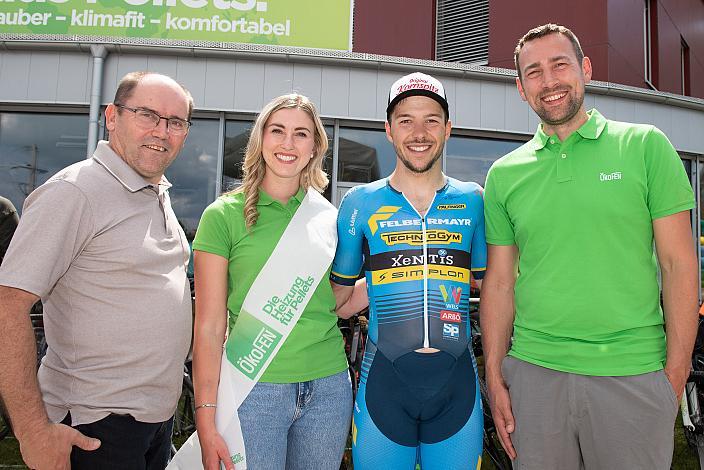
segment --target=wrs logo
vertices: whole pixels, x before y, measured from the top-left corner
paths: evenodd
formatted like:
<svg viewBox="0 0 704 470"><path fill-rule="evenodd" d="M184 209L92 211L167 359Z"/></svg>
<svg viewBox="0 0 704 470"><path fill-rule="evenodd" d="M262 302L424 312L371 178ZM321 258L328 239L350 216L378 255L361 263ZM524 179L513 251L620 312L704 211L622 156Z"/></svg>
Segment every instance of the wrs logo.
<svg viewBox="0 0 704 470"><path fill-rule="evenodd" d="M450 303L459 304L461 299L462 291L462 287L452 287L450 292L448 293L446 286L441 284L439 288L445 303Z"/></svg>
<svg viewBox="0 0 704 470"><path fill-rule="evenodd" d="M368 222L372 236L376 233L379 227L378 225L379 221L387 220L395 214L401 207L399 206L382 206L373 214L369 217Z"/></svg>

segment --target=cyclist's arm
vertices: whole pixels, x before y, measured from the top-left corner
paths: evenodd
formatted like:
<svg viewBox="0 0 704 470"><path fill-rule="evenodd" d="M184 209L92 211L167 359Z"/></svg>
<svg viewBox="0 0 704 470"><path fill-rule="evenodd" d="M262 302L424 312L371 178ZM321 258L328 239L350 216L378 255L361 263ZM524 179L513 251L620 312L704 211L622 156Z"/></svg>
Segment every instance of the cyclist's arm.
<svg viewBox="0 0 704 470"><path fill-rule="evenodd" d="M663 303L666 327L667 351L665 371L678 397L682 395L691 365L691 355L697 331L697 261L692 244L689 210L653 220L653 227L657 253L662 275Z"/></svg>
<svg viewBox="0 0 704 470"><path fill-rule="evenodd" d="M203 403L216 404L222 352L222 346L224 342L227 324L227 298L228 260L224 257L195 249L194 258L195 294L196 304L194 330L193 365L195 401L196 408ZM196 409L195 419L201 445L204 466L206 469L215 468L220 469L220 460L229 468L234 468L229 458L229 453L224 442L215 427L215 407L202 407Z"/></svg>
<svg viewBox="0 0 704 470"><path fill-rule="evenodd" d="M358 313L368 306L369 302L366 286L366 279L363 278L356 281L356 283L352 286L341 285L331 281L332 288L336 301L336 313L341 318L349 318Z"/></svg>

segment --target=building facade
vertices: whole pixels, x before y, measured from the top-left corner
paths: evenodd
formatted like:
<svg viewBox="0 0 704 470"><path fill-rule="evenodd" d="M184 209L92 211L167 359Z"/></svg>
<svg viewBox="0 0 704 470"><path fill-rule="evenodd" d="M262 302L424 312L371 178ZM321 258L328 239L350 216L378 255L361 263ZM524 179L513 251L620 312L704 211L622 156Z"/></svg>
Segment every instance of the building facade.
<svg viewBox="0 0 704 470"><path fill-rule="evenodd" d="M416 0L411 7L403 0L355 0L354 51L431 60L457 60L503 68L514 69L513 53L517 40L532 27L549 22L563 24L571 28L579 38L586 55L593 61L595 80L627 85L700 98L704 98L704 3L700 0L595 0L587 2L576 0L537 0L529 2L518 0Z"/></svg>
<svg viewBox="0 0 704 470"><path fill-rule="evenodd" d="M19 208L28 194L60 168L89 156L97 139L105 137L102 112L111 101L119 79L129 71L148 70L166 73L184 84L193 94L195 105L192 128L180 157L168 170L174 209L190 237L194 235L202 210L220 194L238 183L247 133L255 116L272 97L296 91L307 95L317 104L331 141L326 167L332 182L325 195L336 205L351 186L389 176L395 164L395 154L384 133L385 110L389 86L402 75L416 70L432 74L445 84L454 129L444 152L443 168L450 177L484 183L487 171L494 160L529 140L540 122L516 92L514 71L504 68L434 60L438 10L437 2L413 2L415 10L407 12L409 2L357 0L354 7L354 45L351 52L256 44L205 45L188 41L160 44L150 41L53 36L44 38L2 33L0 28L0 192ZM610 119L654 124L665 132L678 150L697 195L699 209L692 214L693 249L701 234L701 195L704 190L704 100L625 84L596 81L587 87L586 108L597 108ZM394 17L392 30L381 33L380 13ZM505 43L514 43L523 31L509 36ZM405 41L411 29L419 34Z"/></svg>

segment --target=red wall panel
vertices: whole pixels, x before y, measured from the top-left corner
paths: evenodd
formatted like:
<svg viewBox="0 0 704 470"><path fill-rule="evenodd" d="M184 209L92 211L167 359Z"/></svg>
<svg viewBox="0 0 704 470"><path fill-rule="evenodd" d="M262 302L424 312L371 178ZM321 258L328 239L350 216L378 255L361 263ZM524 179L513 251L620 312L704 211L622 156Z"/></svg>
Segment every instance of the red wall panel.
<svg viewBox="0 0 704 470"><path fill-rule="evenodd" d="M697 62L692 61L690 64L691 77L690 86L691 95L695 97L704 98L704 66Z"/></svg>
<svg viewBox="0 0 704 470"><path fill-rule="evenodd" d="M585 53L592 61L596 80L606 80L608 73L608 56L603 48L607 44L608 34L606 18L607 12L607 0L594 0L587 2L580 0L534 0L530 1L518 0L490 0L489 39L489 66L514 68L513 53L516 43L531 28L550 22L562 24L571 29L578 37Z"/></svg>
<svg viewBox="0 0 704 470"><path fill-rule="evenodd" d="M353 51L359 52L425 59L434 59L435 51L435 0L354 0Z"/></svg>
<svg viewBox="0 0 704 470"><path fill-rule="evenodd" d="M658 3L658 75L659 79L656 85L659 91L663 91L682 94L681 77L681 42L680 33L676 26L661 3Z"/></svg>
<svg viewBox="0 0 704 470"><path fill-rule="evenodd" d="M586 54L591 58L594 71L593 79L647 88L644 73L643 0L530 0L489 0L489 66L513 68L513 50L518 39L531 28L547 22L564 24L576 33ZM433 60L435 54L435 0L355 0L353 51ZM680 36L685 39L690 49L690 89L692 96L704 97L704 0L657 0L658 66L656 72L659 90L681 94L680 51Z"/></svg>
<svg viewBox="0 0 704 470"><path fill-rule="evenodd" d="M639 87L648 88L645 78L644 31L644 0L610 0L608 6L608 19L609 69L607 81Z"/></svg>
<svg viewBox="0 0 704 470"><path fill-rule="evenodd" d="M644 69L644 49L643 0L597 0L589 2L578 0L534 0L530 2L519 0L490 0L489 66L513 68L513 50L518 39L532 27L548 22L560 23L572 29L579 38L586 55L592 60L595 80L599 80L647 88ZM658 66L656 72L659 90L681 94L680 51L680 36L685 39L690 49L690 88L692 96L704 98L704 0L658 0L657 17Z"/></svg>
<svg viewBox="0 0 704 470"><path fill-rule="evenodd" d="M659 12L667 17L668 21L673 24L678 34L686 41L690 51L690 90L692 96L704 98L704 0L659 0L660 5ZM679 81L679 42L676 55L670 50L666 53L677 56L677 72ZM678 80L676 90L682 89ZM666 71L661 68L661 73L671 73L671 71ZM668 84L673 77L669 77ZM670 34L675 35L671 30Z"/></svg>

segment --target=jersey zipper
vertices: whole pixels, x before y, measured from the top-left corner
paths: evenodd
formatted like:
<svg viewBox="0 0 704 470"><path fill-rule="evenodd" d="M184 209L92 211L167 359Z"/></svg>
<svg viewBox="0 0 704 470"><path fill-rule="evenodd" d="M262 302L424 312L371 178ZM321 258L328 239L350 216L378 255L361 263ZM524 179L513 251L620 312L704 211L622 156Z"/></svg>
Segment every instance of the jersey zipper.
<svg viewBox="0 0 704 470"><path fill-rule="evenodd" d="M426 212L426 216L422 216L404 194L404 197L411 207L421 219L422 238L423 260L423 317L424 331L423 348L430 348L429 333L428 293L428 279L429 275L428 264L428 253L426 217L433 206L437 193L435 193Z"/></svg>

